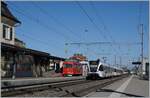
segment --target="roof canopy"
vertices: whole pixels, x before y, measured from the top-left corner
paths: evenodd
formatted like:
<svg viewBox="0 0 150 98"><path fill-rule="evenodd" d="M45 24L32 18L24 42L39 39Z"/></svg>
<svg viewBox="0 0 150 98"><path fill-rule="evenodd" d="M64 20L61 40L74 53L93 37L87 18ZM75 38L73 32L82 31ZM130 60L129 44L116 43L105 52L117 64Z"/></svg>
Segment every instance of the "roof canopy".
<svg viewBox="0 0 150 98"><path fill-rule="evenodd" d="M39 56L49 57L51 55L48 53L39 51L27 48L19 47L17 46L4 43L1 43L1 50L4 51L17 52L22 52L22 53L34 55Z"/></svg>
<svg viewBox="0 0 150 98"><path fill-rule="evenodd" d="M1 43L1 50L4 51L17 52L23 52L21 53L29 54L42 57L46 57L53 60L59 60L63 61L66 59L64 58L59 57L55 56L52 56L48 53L44 52L31 49L27 48L20 47L8 44L4 43Z"/></svg>

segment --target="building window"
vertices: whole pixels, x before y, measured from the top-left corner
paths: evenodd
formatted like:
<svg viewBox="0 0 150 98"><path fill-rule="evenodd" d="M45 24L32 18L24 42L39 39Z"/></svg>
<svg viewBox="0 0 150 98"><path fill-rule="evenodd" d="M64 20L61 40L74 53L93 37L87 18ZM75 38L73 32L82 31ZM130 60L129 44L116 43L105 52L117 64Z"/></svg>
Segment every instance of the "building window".
<svg viewBox="0 0 150 98"><path fill-rule="evenodd" d="M3 25L3 38L5 39L12 40L13 30L13 28L6 25Z"/></svg>

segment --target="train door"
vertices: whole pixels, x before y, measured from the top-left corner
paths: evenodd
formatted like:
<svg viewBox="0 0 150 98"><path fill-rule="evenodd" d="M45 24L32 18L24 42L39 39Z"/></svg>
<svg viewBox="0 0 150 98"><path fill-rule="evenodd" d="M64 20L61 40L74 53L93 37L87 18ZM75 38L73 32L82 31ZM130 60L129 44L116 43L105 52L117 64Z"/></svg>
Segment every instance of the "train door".
<svg viewBox="0 0 150 98"><path fill-rule="evenodd" d="M100 65L98 69L99 78L100 77L105 77L104 74L104 66L102 65Z"/></svg>

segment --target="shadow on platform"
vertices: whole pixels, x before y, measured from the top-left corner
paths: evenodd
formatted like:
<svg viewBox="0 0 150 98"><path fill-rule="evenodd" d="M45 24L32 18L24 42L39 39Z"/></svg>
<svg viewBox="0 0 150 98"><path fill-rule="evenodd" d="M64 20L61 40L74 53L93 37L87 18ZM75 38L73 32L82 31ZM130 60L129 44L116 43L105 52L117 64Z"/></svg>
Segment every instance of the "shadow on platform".
<svg viewBox="0 0 150 98"><path fill-rule="evenodd" d="M137 95L126 93L113 90L109 89L99 89L95 92L113 92L123 94L130 97L145 97L143 96Z"/></svg>

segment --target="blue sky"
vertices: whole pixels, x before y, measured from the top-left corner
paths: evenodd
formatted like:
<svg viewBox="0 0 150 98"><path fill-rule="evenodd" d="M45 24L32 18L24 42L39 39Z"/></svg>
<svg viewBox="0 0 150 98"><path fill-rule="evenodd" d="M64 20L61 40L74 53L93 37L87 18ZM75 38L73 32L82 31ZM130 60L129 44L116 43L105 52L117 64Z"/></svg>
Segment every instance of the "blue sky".
<svg viewBox="0 0 150 98"><path fill-rule="evenodd" d="M55 2L49 1L41 2L43 1L36 2L26 1L22 2L16 1L7 1L8 6L14 15L22 22L21 26L16 28L16 33L17 37L24 41L29 49L30 48L51 53L49 54L64 57L68 57L77 52L85 54L90 60L101 58L104 56L107 57L107 63L114 63L114 55L118 56L117 57L117 63L119 63L119 57L121 56L123 65L127 65L128 60L138 59L140 55L140 45L134 45L131 46L127 45L120 45L119 49L119 46L114 44L110 45L94 45L88 46L82 45L84 46L73 45L65 46L65 42L100 42L98 41L107 42L113 42L112 39L116 42L122 43L131 42L140 42L140 35L138 31L138 27L139 21L144 24L144 55L148 57L148 26L149 28L148 21L149 15L148 6L149 8L148 2L136 2L138 1L133 2L129 1L121 2L117 1L117 2L108 1L106 2L102 1L86 2L78 2L69 1L71 2L59 1ZM90 21L88 17L83 10L85 10L96 26ZM65 49L69 50L65 53ZM105 24L106 30L104 27Z"/></svg>

